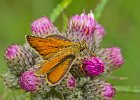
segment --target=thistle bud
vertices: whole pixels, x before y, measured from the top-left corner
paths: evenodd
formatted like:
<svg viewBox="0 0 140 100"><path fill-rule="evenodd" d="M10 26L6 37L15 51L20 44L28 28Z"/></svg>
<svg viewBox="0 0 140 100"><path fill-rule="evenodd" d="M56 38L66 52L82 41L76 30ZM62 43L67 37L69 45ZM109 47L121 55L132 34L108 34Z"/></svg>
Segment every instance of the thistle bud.
<svg viewBox="0 0 140 100"><path fill-rule="evenodd" d="M117 47L113 47L111 48L101 49L99 55L105 63L106 65L106 70L111 71L115 69L121 68L120 67L124 62L123 57L121 53L121 49Z"/></svg>
<svg viewBox="0 0 140 100"><path fill-rule="evenodd" d="M36 76L35 76L33 71L27 71L23 73L22 74L19 80L20 87L27 91L33 92L37 90L39 85L39 78Z"/></svg>
<svg viewBox="0 0 140 100"><path fill-rule="evenodd" d="M111 64L115 67L119 67L124 63L123 59L120 48L114 47L112 48L108 48L107 51L110 52L108 60L109 58L111 60Z"/></svg>
<svg viewBox="0 0 140 100"><path fill-rule="evenodd" d="M102 40L106 33L105 34L104 26L103 28L100 24L96 23L96 25L94 33L94 44L92 45L91 43L91 46L94 46L93 51L95 52L98 47L99 47Z"/></svg>
<svg viewBox="0 0 140 100"><path fill-rule="evenodd" d="M112 98L113 97L114 97L116 89L115 91L115 89L111 84L107 83L103 85L103 89L102 94L105 99L106 97L106 100L111 100Z"/></svg>
<svg viewBox="0 0 140 100"><path fill-rule="evenodd" d="M83 66L82 67L87 76L93 77L91 76L97 76L103 73L104 71L104 65L103 61L99 58L95 57L91 57L93 58L85 59L83 61Z"/></svg>
<svg viewBox="0 0 140 100"><path fill-rule="evenodd" d="M17 57L20 50L20 46L18 45L12 45L8 47L5 54L5 58L10 61L11 60Z"/></svg>
<svg viewBox="0 0 140 100"><path fill-rule="evenodd" d="M72 89L76 87L76 79L72 76L70 76L67 80L67 87L70 89Z"/></svg>
<svg viewBox="0 0 140 100"><path fill-rule="evenodd" d="M5 53L6 62L7 62L9 69L11 73L20 75L21 73L29 69L33 64L35 59L34 58L32 54L27 50L26 50L24 46L16 45L12 45L8 47Z"/></svg>
<svg viewBox="0 0 140 100"><path fill-rule="evenodd" d="M108 83L103 80L99 79L94 79L96 80L92 80L88 81L88 82L84 88L85 88L84 91L84 95L85 99L90 100L99 100L97 99L102 100L112 100L115 95L116 91L114 87L109 83Z"/></svg>
<svg viewBox="0 0 140 100"><path fill-rule="evenodd" d="M54 26L52 22L46 17L43 17L39 18L32 22L31 26L31 30L34 35L40 37L46 37L48 35L55 33L56 34L58 32L56 28Z"/></svg>

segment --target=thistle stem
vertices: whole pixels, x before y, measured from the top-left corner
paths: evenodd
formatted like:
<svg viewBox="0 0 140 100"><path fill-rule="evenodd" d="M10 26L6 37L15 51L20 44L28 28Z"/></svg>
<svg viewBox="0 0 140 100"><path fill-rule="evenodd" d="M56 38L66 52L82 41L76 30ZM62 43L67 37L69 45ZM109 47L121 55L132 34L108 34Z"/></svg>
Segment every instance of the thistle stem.
<svg viewBox="0 0 140 100"><path fill-rule="evenodd" d="M56 7L57 8L54 8L50 16L52 22L54 22L60 14L61 14L63 10L67 8L72 2L74 0L63 0L63 1L59 3Z"/></svg>
<svg viewBox="0 0 140 100"><path fill-rule="evenodd" d="M94 12L95 16L95 19L98 20L100 19L98 18L100 18L103 11L106 5L109 0L100 0L100 2L97 6Z"/></svg>
<svg viewBox="0 0 140 100"><path fill-rule="evenodd" d="M140 93L140 87L134 86L115 86L115 87L118 92L125 92L136 93Z"/></svg>

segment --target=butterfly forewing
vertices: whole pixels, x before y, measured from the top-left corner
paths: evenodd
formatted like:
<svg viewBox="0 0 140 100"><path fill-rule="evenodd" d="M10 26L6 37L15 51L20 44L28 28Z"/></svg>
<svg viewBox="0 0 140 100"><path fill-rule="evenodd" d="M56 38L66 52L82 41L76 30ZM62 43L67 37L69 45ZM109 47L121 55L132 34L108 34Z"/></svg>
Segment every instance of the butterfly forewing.
<svg viewBox="0 0 140 100"><path fill-rule="evenodd" d="M54 54L66 47L72 46L73 44L73 42L72 42L66 38L62 36L58 35L53 35L45 37L47 38L43 38L32 36L28 36L30 35L26 36L27 40L31 47L35 49L44 59L48 59L50 57Z"/></svg>

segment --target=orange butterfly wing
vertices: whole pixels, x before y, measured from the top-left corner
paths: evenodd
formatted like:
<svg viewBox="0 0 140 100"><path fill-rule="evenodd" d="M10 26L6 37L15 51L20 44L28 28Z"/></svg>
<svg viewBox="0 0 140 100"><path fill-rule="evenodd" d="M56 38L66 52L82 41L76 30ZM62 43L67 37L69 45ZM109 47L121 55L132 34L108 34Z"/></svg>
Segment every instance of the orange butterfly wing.
<svg viewBox="0 0 140 100"><path fill-rule="evenodd" d="M43 38L32 36L27 35L26 38L31 47L33 48L46 60L56 53L62 49L66 47L68 47L74 44L72 43L74 42L72 42L66 38L62 36L58 35L52 35L48 36L45 38Z"/></svg>
<svg viewBox="0 0 140 100"><path fill-rule="evenodd" d="M75 55L71 55L74 53L69 49L73 44L73 42L72 42L66 38L62 36L58 35L52 35L50 36L45 37L47 38L43 38L32 36L28 36L26 37L28 42L32 48L33 48L44 58L45 62L39 68L35 73L37 75L47 74L47 79L50 84L54 85L56 84L63 79L64 75L68 72L72 64L75 59ZM68 52L65 52L66 51Z"/></svg>
<svg viewBox="0 0 140 100"><path fill-rule="evenodd" d="M45 73L50 73L48 72L55 68L55 66L57 66L62 60L63 59L68 55L62 55L60 56L55 58L49 61L47 59L42 66L41 64L41 67L34 73L39 76Z"/></svg>
<svg viewBox="0 0 140 100"><path fill-rule="evenodd" d="M63 59L62 60L54 69L55 70L53 70L47 74L46 80L47 80L50 85L55 85L62 80L67 73L71 67L75 59L75 55L68 55Z"/></svg>

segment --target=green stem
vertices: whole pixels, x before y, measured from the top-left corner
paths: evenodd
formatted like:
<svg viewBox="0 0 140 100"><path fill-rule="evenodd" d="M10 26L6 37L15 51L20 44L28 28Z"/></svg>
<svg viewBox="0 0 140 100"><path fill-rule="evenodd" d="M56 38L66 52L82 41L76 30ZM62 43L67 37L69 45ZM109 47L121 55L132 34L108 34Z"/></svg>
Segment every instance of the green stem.
<svg viewBox="0 0 140 100"><path fill-rule="evenodd" d="M106 5L109 0L100 0L100 2L97 6L94 12L95 16L95 19L98 20L100 19L98 18L100 18L103 11Z"/></svg>
<svg viewBox="0 0 140 100"><path fill-rule="evenodd" d="M67 16L64 12L62 18L63 16L63 22L62 26L63 24L62 31L63 32L65 32L66 28L67 30L68 18Z"/></svg>
<svg viewBox="0 0 140 100"><path fill-rule="evenodd" d="M3 75L0 74L0 79L3 79Z"/></svg>
<svg viewBox="0 0 140 100"><path fill-rule="evenodd" d="M53 21L54 22L64 9L65 9L71 4L73 0L63 0L63 1L59 3L56 7L57 8L54 8L50 16L52 22Z"/></svg>
<svg viewBox="0 0 140 100"><path fill-rule="evenodd" d="M140 93L140 87L134 86L115 86L115 87L118 92L125 92L136 93Z"/></svg>

